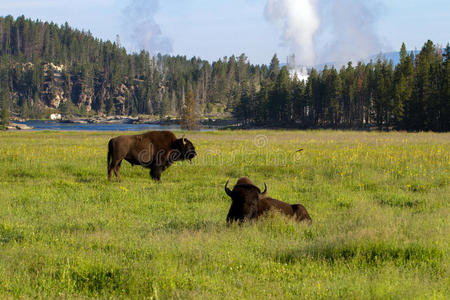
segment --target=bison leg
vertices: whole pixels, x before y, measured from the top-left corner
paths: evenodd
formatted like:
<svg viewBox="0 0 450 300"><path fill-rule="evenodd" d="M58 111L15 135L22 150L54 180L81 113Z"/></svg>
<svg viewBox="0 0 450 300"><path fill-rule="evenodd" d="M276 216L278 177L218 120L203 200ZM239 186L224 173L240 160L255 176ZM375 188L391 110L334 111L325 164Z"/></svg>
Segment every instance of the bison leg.
<svg viewBox="0 0 450 300"><path fill-rule="evenodd" d="M117 162L116 163L113 169L118 182L120 182L121 181L119 172L120 170L122 160L121 160Z"/></svg>
<svg viewBox="0 0 450 300"><path fill-rule="evenodd" d="M111 177L112 171L113 169L111 165L108 165L108 180L111 181Z"/></svg>
<svg viewBox="0 0 450 300"><path fill-rule="evenodd" d="M108 180L111 181L111 176L113 171L113 169L116 174L115 168L117 164L117 161L111 161L109 165L108 166ZM117 178L117 173L116 176Z"/></svg>
<svg viewBox="0 0 450 300"><path fill-rule="evenodd" d="M162 168L159 166L152 165L151 167L150 174L151 178L154 180L158 182L160 182L161 172L162 174Z"/></svg>

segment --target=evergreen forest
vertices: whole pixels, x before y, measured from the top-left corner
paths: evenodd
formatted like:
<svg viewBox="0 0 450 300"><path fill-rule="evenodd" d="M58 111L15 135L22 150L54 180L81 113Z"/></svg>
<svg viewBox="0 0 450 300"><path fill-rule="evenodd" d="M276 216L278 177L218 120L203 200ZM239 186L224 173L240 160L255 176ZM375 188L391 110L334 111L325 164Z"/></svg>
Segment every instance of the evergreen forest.
<svg viewBox="0 0 450 300"><path fill-rule="evenodd" d="M62 25L19 17L0 17L0 105L3 118L9 115L25 118L46 118L52 112L76 115L149 115L165 118L169 116L181 117L188 104L202 117L232 117L244 127L317 128L336 128L426 131L448 131L450 127L450 74L448 60L450 45L438 45L429 40L417 51L408 52L404 43L400 50L400 62L396 65L380 56L376 61L352 63L339 68L325 65L321 70L312 68L306 81L300 79L274 55L269 65L253 65L245 54L227 57L211 62L194 57L153 54L143 50L138 53L128 53L118 40L114 42L100 40L90 33L72 28L67 23Z"/></svg>

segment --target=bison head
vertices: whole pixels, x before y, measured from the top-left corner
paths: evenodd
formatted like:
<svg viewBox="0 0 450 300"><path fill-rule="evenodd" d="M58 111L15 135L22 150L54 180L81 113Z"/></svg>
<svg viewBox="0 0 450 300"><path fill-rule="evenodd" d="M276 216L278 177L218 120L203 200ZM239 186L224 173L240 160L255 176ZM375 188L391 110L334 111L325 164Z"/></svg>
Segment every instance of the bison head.
<svg viewBox="0 0 450 300"><path fill-rule="evenodd" d="M267 194L267 187L265 183L265 190L261 193L260 189L254 185L249 181L247 182L241 178L240 178L237 183L231 191L228 187L228 179L225 185L225 190L228 196L232 199L232 203L229 212L227 216L227 222L232 222L237 221L241 222L247 219L253 219L257 217L258 209L258 203L260 198Z"/></svg>
<svg viewBox="0 0 450 300"><path fill-rule="evenodd" d="M172 158L174 161L179 160L187 160L191 161L197 154L195 150L195 148L191 141L184 137L177 139L173 142L172 147L175 151L175 153Z"/></svg>

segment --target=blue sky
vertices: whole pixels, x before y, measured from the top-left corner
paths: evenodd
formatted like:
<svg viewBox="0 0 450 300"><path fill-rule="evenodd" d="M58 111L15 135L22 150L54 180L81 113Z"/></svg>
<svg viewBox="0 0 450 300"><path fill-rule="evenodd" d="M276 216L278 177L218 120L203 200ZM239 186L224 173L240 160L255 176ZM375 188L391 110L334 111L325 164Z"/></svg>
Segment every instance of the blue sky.
<svg viewBox="0 0 450 300"><path fill-rule="evenodd" d="M0 0L0 15L11 15L15 17L23 14L27 17L62 24L67 21L71 26L80 29L90 30L93 35L102 39L115 40L117 33L123 46L132 51L137 51L143 44L140 38L143 32L133 29L135 19L143 18L143 24L154 26L160 30L160 38L166 42L159 50L174 55L196 56L210 60L216 60L225 56L246 54L252 63L269 63L275 52L282 62L293 50L282 38L283 32L282 28L269 21L265 14L265 7L268 0L159 0L133 0L140 4L139 9L132 15L125 13L132 0L79 0L75 1L53 0ZM366 0L361 2L369 8L371 17L370 25L377 40L377 54L381 51L398 51L402 42L406 43L408 49L420 48L429 39L436 43L445 44L450 42L450 0L430 0L426 1L408 0ZM318 38L322 44L326 45L333 35L331 31ZM354 3L358 0L341 0L343 2ZM159 49L147 49L153 54ZM326 2L331 0L312 0ZM327 56L318 57L319 61ZM148 45L153 45L149 40Z"/></svg>

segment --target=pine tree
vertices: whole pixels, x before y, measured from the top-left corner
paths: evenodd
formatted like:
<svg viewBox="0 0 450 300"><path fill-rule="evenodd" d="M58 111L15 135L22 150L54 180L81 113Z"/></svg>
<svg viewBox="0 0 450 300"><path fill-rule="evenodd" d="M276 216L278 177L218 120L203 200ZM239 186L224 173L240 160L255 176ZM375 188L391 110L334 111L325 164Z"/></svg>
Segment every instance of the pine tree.
<svg viewBox="0 0 450 300"><path fill-rule="evenodd" d="M166 118L165 117L168 113L169 115L170 109L170 103L169 96L166 92L163 97L161 102L159 115L160 119Z"/></svg>
<svg viewBox="0 0 450 300"><path fill-rule="evenodd" d="M275 81L280 71L279 60L276 54L275 53L270 63L269 70L269 76L270 80Z"/></svg>
<svg viewBox="0 0 450 300"><path fill-rule="evenodd" d="M1 107L1 123L0 123L2 126L6 126L9 125L9 116L10 102L10 98L8 89L2 83L1 88L2 88L1 93L1 103L0 101Z"/></svg>
<svg viewBox="0 0 450 300"><path fill-rule="evenodd" d="M340 109L341 95L342 92L341 81L336 69L333 66L326 74L324 73L325 78L324 79L325 88L324 101L324 122L326 126L330 125L335 128L339 126L340 121L342 113Z"/></svg>
<svg viewBox="0 0 450 300"><path fill-rule="evenodd" d="M297 75L295 74L293 79L292 82L292 89L291 93L293 109L293 117L294 121L300 124L304 123L303 122L304 115L305 101L305 82L299 80Z"/></svg>
<svg viewBox="0 0 450 300"><path fill-rule="evenodd" d="M280 71L277 76L276 81L271 94L270 104L270 111L272 116L272 120L279 123L283 123L291 121L292 112L290 91L291 87L291 82L289 77L289 73L285 65Z"/></svg>
<svg viewBox="0 0 450 300"><path fill-rule="evenodd" d="M450 60L449 62L450 54L450 44L447 44L444 55L443 76L443 83L441 93L441 104L442 102L441 113L440 111L442 117L440 131L450 131Z"/></svg>
<svg viewBox="0 0 450 300"><path fill-rule="evenodd" d="M429 40L422 48L420 53L416 56L416 73L414 86L411 104L410 103L408 114L409 115L407 128L414 130L428 130L432 129L433 107L434 96L433 85L433 66L434 57L436 54L436 50L434 44Z"/></svg>
<svg viewBox="0 0 450 300"><path fill-rule="evenodd" d="M405 116L405 112L406 108L411 100L413 86L414 80L414 69L413 62L411 56L407 53L405 44L403 42L400 52L400 63L396 66L394 74L394 85L393 106L392 111L394 127L399 128L406 128L406 124L404 124Z"/></svg>
<svg viewBox="0 0 450 300"><path fill-rule="evenodd" d="M192 91L193 90L188 90L185 101L185 104L182 111L181 118L181 127L184 129L190 130L194 130L198 128L198 119L195 104L194 95Z"/></svg>

